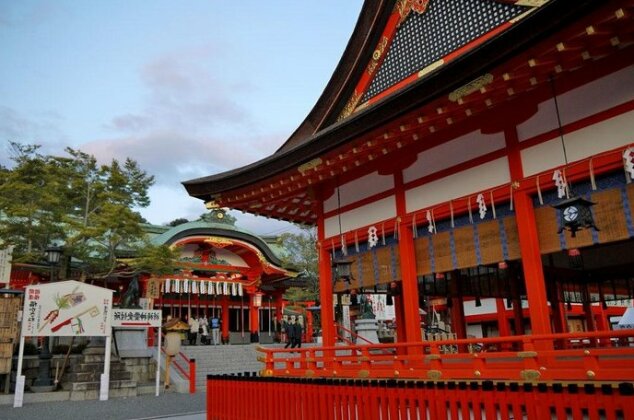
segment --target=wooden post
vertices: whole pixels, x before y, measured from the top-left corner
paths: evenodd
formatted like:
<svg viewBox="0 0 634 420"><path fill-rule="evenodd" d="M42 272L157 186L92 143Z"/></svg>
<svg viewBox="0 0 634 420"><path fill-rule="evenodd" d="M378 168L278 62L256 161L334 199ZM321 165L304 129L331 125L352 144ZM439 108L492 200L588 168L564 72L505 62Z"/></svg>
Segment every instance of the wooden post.
<svg viewBox="0 0 634 420"><path fill-rule="evenodd" d="M324 347L334 346L335 342L334 320L333 311L333 293L331 261L330 252L326 249L324 241L325 237L325 222L322 214L319 220L317 227L318 239L320 298L321 312L322 334L322 342Z"/></svg>
<svg viewBox="0 0 634 420"><path fill-rule="evenodd" d="M543 270L534 211L531 197L524 191L517 191L514 196L517 226L527 295L532 334L551 334L552 332Z"/></svg>
<svg viewBox="0 0 634 420"><path fill-rule="evenodd" d="M419 296L415 249L412 228L404 223L398 223L398 242L400 258L402 283L401 292L405 329L398 332L403 331L405 335L404 339L410 342L418 343L422 341L419 305ZM397 221L402 222L407 212L406 206L402 172L397 171L394 176L396 195L395 197L396 201ZM420 347L411 347L410 351L420 351ZM400 328L399 323L397 318L397 328ZM399 336L397 341L404 341Z"/></svg>
<svg viewBox="0 0 634 420"><path fill-rule="evenodd" d="M170 367L172 356L168 355L166 355L166 364L165 383L165 387L167 390L170 386Z"/></svg>
<svg viewBox="0 0 634 420"><path fill-rule="evenodd" d="M222 343L229 343L229 313L228 296L222 296L220 300L221 308L221 334L222 338L221 339Z"/></svg>

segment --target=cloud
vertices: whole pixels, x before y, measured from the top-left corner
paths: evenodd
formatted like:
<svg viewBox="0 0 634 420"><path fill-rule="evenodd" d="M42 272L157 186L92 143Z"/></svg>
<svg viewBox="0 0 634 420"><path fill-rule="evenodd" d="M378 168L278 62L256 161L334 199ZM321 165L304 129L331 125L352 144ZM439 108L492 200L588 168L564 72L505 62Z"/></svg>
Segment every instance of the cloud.
<svg viewBox="0 0 634 420"><path fill-rule="evenodd" d="M58 114L51 112L40 113L27 118L18 111L10 107L0 105L0 140L3 144L2 149L9 140L25 144L43 144L42 152L46 153L52 150L61 150L67 142L67 138L63 133L59 126L61 118ZM0 164L7 165L8 157L6 153L0 153Z"/></svg>
<svg viewBox="0 0 634 420"><path fill-rule="evenodd" d="M252 124L250 116L233 98L231 87L236 88L240 83L220 80L216 75L212 58L216 56L216 52L212 46L203 46L161 55L145 65L140 71L140 78L146 91L146 98L144 108L136 113L116 116L106 126L111 129L123 133L138 132L144 130L178 130L196 133L218 128L244 129Z"/></svg>
<svg viewBox="0 0 634 420"><path fill-rule="evenodd" d="M82 151L95 155L100 162L104 163L114 159L123 160L128 157L136 160L145 171L156 176L157 184L178 184L182 181L243 166L261 158L264 154L255 144L275 144L271 138L254 136L250 137L222 138L211 135L197 135L175 131L154 131L138 136L129 136L106 139L100 139L85 143L79 146Z"/></svg>
<svg viewBox="0 0 634 420"><path fill-rule="evenodd" d="M137 161L143 169L156 176L157 185L178 185L182 181L228 170L254 162L273 152L282 142L285 136L281 133L260 134L251 114L236 101L235 93L249 90L249 85L239 80L225 80L233 76L218 68L218 56L222 54L214 45L202 45L160 55L143 66L138 73L146 92L142 109L113 117L106 126L114 134L106 138L95 139L79 146L83 151L93 154L102 162L115 158L121 160L129 157Z"/></svg>

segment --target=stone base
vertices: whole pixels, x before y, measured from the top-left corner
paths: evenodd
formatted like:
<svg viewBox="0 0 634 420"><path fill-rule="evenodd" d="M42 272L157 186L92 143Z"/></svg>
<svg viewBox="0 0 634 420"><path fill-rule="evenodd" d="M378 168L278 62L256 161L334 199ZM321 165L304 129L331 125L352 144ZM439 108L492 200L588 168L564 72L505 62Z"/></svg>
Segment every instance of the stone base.
<svg viewBox="0 0 634 420"><path fill-rule="evenodd" d="M56 385L43 385L37 386L38 385L33 385L29 387L32 392L40 393L45 392L52 392L56 389Z"/></svg>
<svg viewBox="0 0 634 420"><path fill-rule="evenodd" d="M359 337L356 343L358 345L367 345L372 343L374 344L379 343L378 334L377 336L378 327L378 323L376 319L356 319L355 322L355 326L356 332Z"/></svg>

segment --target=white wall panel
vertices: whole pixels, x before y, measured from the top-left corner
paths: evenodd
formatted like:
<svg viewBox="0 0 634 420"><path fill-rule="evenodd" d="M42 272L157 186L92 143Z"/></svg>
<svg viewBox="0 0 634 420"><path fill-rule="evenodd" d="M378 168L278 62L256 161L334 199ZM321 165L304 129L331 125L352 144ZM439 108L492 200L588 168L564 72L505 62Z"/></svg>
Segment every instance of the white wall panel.
<svg viewBox="0 0 634 420"><path fill-rule="evenodd" d="M564 136L568 161L572 162L584 159L607 150L614 149L634 142L634 110L617 116L585 128L575 131ZM557 137L548 141L523 150L521 151L524 172L527 177L565 164L561 140Z"/></svg>
<svg viewBox="0 0 634 420"><path fill-rule="evenodd" d="M396 217L396 203L394 195L386 198L373 202L361 207L342 213L341 218L342 231L343 233L384 220ZM325 220L325 234L326 238L339 235L339 220L336 215Z"/></svg>
<svg viewBox="0 0 634 420"><path fill-rule="evenodd" d="M510 182L510 175L507 157L503 157L486 163L425 184L406 191L406 206L407 212L411 212L436 205L457 198L465 196Z"/></svg>
<svg viewBox="0 0 634 420"><path fill-rule="evenodd" d="M460 137L448 142L419 153L416 162L403 171L404 182L409 182L478 157L501 149L505 147L505 141L503 133L498 133L491 135L485 135L477 131Z"/></svg>
<svg viewBox="0 0 634 420"><path fill-rule="evenodd" d="M362 177L341 186L341 206L354 203L358 201L376 194L392 189L394 186L394 180L392 175L388 175L384 176L380 175L376 172ZM338 209L336 189L335 193L324 202L324 211L327 212Z"/></svg>
<svg viewBox="0 0 634 420"><path fill-rule="evenodd" d="M562 124L565 125L596 114L600 112L634 99L634 66L628 67L558 96L558 102ZM526 140L558 127L554 101L551 99L540 104L538 112L529 119L517 127L519 141Z"/></svg>

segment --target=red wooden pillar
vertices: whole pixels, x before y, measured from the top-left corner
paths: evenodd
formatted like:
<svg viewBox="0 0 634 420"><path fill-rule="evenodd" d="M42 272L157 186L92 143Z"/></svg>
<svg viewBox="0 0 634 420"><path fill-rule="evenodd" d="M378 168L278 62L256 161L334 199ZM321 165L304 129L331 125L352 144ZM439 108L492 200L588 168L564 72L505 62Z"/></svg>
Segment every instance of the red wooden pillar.
<svg viewBox="0 0 634 420"><path fill-rule="evenodd" d="M420 316L419 307L419 298L418 281L416 271L416 265L415 252L412 232L411 227L401 225L399 232L399 246L401 266L402 282L402 299L406 338L408 342L418 342L422 341ZM412 348L418 350L420 348Z"/></svg>
<svg viewBox="0 0 634 420"><path fill-rule="evenodd" d="M221 328L222 342L229 343L229 311L228 296L223 296L220 298L221 312Z"/></svg>
<svg viewBox="0 0 634 420"><path fill-rule="evenodd" d="M508 319L506 315L506 304L504 303L504 299L497 298L495 301L495 306L497 310L498 324L498 331L501 337L507 337L511 334L511 330L509 327L509 323Z"/></svg>
<svg viewBox="0 0 634 420"><path fill-rule="evenodd" d="M322 332L322 342L324 347L334 346L335 342L334 317L333 312L334 305L333 302L333 291L331 267L331 256L325 245L325 222L322 214L318 221L317 228L318 238L320 296Z"/></svg>
<svg viewBox="0 0 634 420"><path fill-rule="evenodd" d="M458 339L465 339L467 334L466 333L466 323L464 311L463 301L462 297L451 297L451 306L450 311L451 315L452 329Z"/></svg>
<svg viewBox="0 0 634 420"><path fill-rule="evenodd" d="M395 323L396 321L396 342L407 342L407 329L405 325L406 324L404 312L403 296L402 293L399 295L394 297Z"/></svg>
<svg viewBox="0 0 634 420"><path fill-rule="evenodd" d="M305 337L305 341L308 342L312 342L313 332L313 315L311 311L306 311L306 320Z"/></svg>
<svg viewBox="0 0 634 420"><path fill-rule="evenodd" d="M250 293L249 300L249 324L250 336L251 342L259 342L259 322L260 308L255 305L255 291L252 292L248 292Z"/></svg>
<svg viewBox="0 0 634 420"><path fill-rule="evenodd" d="M404 331L405 335L404 339L398 338L399 341L415 342L421 342L422 340L419 306L419 296L415 249L413 239L412 227L402 223L399 224L398 239L401 269L402 285L401 283L403 315L405 324L405 329L398 332ZM394 176L396 195L396 205L397 215L401 220L407 214L405 199L402 172L398 171ZM397 328L400 328L399 321L397 316ZM412 348L413 350L420 351L420 348Z"/></svg>
<svg viewBox="0 0 634 420"><path fill-rule="evenodd" d="M275 319L276 319L278 323L282 321L283 313L283 293L278 293L280 294L275 295L275 310L276 308Z"/></svg>
<svg viewBox="0 0 634 420"><path fill-rule="evenodd" d="M466 328L466 324L463 301L463 297L461 285L461 281L460 270L456 270L451 273L451 278L449 284L451 297L447 297L447 302L450 307L450 312L452 329L458 339L463 339L467 338Z"/></svg>
<svg viewBox="0 0 634 420"><path fill-rule="evenodd" d="M523 270L529 307L529 314L531 322L532 334L548 334L552 332L549 316L549 311L546 290L535 217L532 199L526 191L518 190L513 195L516 215L516 219ZM521 154L516 128L514 126L505 130L505 138L508 152L509 170L512 180L520 180L524 178ZM517 316L521 313L521 308L514 294L514 310L517 335L520 329L518 324L522 322L522 318Z"/></svg>
<svg viewBox="0 0 634 420"><path fill-rule="evenodd" d="M532 334L548 334L552 332L549 315L549 310L537 231L532 199L526 191L517 191L514 195L514 202L516 209L516 217L517 225L528 303Z"/></svg>

